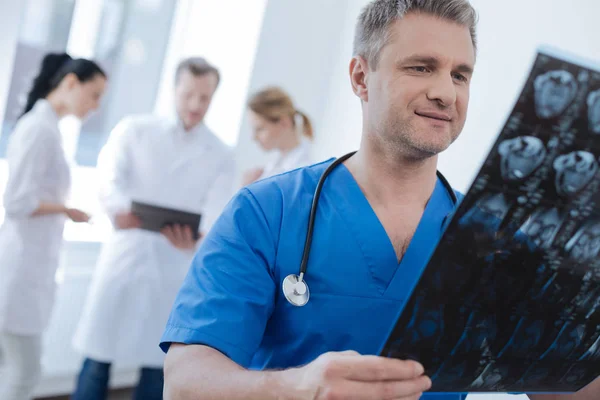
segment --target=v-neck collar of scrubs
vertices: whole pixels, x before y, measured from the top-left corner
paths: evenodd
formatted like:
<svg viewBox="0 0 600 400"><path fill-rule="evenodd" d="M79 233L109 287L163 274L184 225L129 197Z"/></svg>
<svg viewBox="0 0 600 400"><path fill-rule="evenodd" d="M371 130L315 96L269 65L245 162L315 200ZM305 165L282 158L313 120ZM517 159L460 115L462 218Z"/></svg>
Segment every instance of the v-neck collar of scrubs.
<svg viewBox="0 0 600 400"><path fill-rule="evenodd" d="M323 194L332 197L332 203L336 205L352 233L356 238L369 269L369 273L376 288L380 295L392 299L405 300L416 284L442 234L442 227L447 216L453 212L455 206L445 186L438 178L432 194L426 206L417 228L409 245L400 263L398 263L396 254L391 241L381 222L356 181L348 169L342 164L332 172L328 185L336 185L331 190L323 190Z"/></svg>

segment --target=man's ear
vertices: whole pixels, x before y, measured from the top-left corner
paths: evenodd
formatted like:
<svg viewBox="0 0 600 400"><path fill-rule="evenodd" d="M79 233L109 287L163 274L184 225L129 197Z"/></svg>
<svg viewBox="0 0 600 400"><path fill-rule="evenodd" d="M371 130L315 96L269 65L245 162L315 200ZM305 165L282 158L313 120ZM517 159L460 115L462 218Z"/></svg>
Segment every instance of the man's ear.
<svg viewBox="0 0 600 400"><path fill-rule="evenodd" d="M351 61L349 69L351 82L354 93L364 102L368 102L368 90L367 85L368 67L368 63L363 57L359 56L354 56Z"/></svg>

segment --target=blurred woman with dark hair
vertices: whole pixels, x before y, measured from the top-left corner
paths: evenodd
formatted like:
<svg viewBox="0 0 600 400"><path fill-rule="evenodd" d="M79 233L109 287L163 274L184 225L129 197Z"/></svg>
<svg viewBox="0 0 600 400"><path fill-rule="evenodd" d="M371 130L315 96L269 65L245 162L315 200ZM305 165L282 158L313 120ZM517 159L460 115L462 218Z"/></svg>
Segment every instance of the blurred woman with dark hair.
<svg viewBox="0 0 600 400"><path fill-rule="evenodd" d="M18 400L29 399L41 375L41 338L49 320L54 300L55 283L54 276L58 265L64 225L67 218L75 222L87 222L90 218L85 212L65 206L70 187L70 172L63 148L58 120L67 115L73 115L81 119L97 108L106 84L106 75L95 62L84 59L73 59L65 53L45 55L41 68L28 94L26 106L9 140L7 159L9 175L4 196L5 219L0 231L0 346L2 377L0 381L0 400Z"/></svg>

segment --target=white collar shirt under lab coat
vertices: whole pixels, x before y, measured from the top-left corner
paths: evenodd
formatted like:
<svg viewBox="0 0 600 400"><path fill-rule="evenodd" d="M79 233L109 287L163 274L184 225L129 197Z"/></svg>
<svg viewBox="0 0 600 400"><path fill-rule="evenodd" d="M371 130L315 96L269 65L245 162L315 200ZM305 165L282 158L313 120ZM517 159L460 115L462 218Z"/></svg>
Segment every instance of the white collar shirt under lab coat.
<svg viewBox="0 0 600 400"><path fill-rule="evenodd" d="M299 145L287 153L286 154L278 153L275 158L264 167L263 172L259 179L263 179L275 175L309 165L313 163L310 152L311 148L310 143L307 139L302 139Z"/></svg>
<svg viewBox="0 0 600 400"><path fill-rule="evenodd" d="M55 288L55 272L58 267L65 219L65 215L57 214L31 217L32 213L38 208L41 202L65 204L70 188L70 171L65 155L58 125L59 119L47 100L39 100L34 108L20 119L10 137L7 151L8 177L3 200L5 219L0 231L0 331L26 335L40 335L48 324L54 300Z"/></svg>
<svg viewBox="0 0 600 400"><path fill-rule="evenodd" d="M135 200L202 214L201 230L207 231L231 197L234 186L234 160L232 150L218 139L206 126L200 125L187 132L174 120L152 116L127 118L116 126L99 158L98 171L101 181L100 201L109 214L129 210L131 201ZM193 252L175 249L163 235L138 229L114 231L102 248L90 291L74 341L75 347L87 357L133 366L161 366L164 356L157 345L167 320L170 308L193 257Z"/></svg>

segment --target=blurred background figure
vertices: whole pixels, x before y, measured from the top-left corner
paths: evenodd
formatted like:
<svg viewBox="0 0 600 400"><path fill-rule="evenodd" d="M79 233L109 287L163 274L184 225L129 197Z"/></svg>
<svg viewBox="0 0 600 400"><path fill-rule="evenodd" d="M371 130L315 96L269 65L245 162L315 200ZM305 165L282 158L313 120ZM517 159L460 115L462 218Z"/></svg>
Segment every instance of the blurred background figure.
<svg viewBox="0 0 600 400"><path fill-rule="evenodd" d="M104 244L74 341L76 349L86 357L79 375L73 400L98 400L106 398L109 381L109 373L112 363L142 369L134 397L140 400L162 399L163 386L162 369L164 356L157 345L167 320L171 306L188 269L198 242L189 228L177 225L165 228L162 234L140 229L140 221L130 210L132 200L202 214L201 233L206 232L232 194L235 164L231 149L213 134L203 122L220 79L218 70L201 57L192 57L181 62L175 73L175 100L176 118L145 115L125 118L113 131L99 157L100 199L114 226L115 230Z"/></svg>
<svg viewBox="0 0 600 400"><path fill-rule="evenodd" d="M290 96L279 87L269 87L254 94L250 99L248 103L252 128L254 133L253 138L263 150L276 152L275 158L262 167L247 170L242 179L242 184L246 185L258 180L311 164L310 148L313 137L312 123L306 114L296 108Z"/></svg>
<svg viewBox="0 0 600 400"><path fill-rule="evenodd" d="M41 68L28 94L26 106L10 138L7 151L8 179L4 196L5 219L0 231L0 365L2 372L0 379L0 399L7 400L29 399L41 375L41 352L42 334L50 319L56 287L55 280L63 238L63 229L66 218L76 222L87 222L90 218L85 212L66 206L70 188L70 170L62 145L58 120L70 114L82 120L98 106L106 84L106 75L95 62L84 59L73 59L65 53L45 55Z"/></svg>

